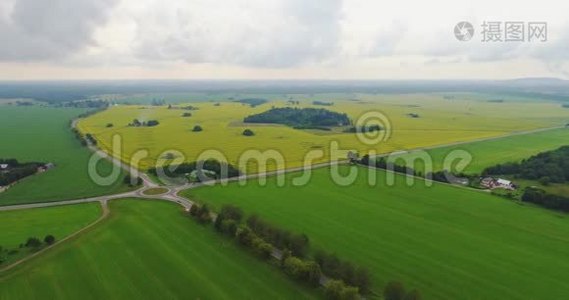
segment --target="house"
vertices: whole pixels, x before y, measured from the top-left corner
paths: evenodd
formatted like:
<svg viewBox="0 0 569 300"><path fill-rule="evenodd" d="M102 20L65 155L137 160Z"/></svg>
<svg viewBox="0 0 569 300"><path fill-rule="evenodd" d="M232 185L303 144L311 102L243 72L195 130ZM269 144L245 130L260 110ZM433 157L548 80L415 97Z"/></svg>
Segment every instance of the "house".
<svg viewBox="0 0 569 300"><path fill-rule="evenodd" d="M4 170L8 168L10 166L7 164L0 164L0 170Z"/></svg>
<svg viewBox="0 0 569 300"><path fill-rule="evenodd" d="M489 189L499 188L511 190L515 190L517 187L514 183L508 180L500 178L496 179L491 177L486 177L481 180L480 185Z"/></svg>

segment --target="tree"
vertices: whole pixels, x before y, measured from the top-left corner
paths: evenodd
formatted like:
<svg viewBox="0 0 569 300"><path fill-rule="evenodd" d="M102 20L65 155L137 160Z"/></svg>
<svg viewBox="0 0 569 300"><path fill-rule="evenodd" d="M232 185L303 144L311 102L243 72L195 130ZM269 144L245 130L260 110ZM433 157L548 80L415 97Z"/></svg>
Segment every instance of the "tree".
<svg viewBox="0 0 569 300"><path fill-rule="evenodd" d="M385 288L383 293L384 297L385 300L404 300L405 295L405 290L403 284L399 282L395 281L390 281Z"/></svg>
<svg viewBox="0 0 569 300"><path fill-rule="evenodd" d="M253 136L255 135L253 131L249 129L245 129L242 134L244 136Z"/></svg>
<svg viewBox="0 0 569 300"><path fill-rule="evenodd" d="M114 126L112 123L107 123L106 126L108 128L110 128Z"/></svg>
<svg viewBox="0 0 569 300"><path fill-rule="evenodd" d="M203 128L199 125L195 125L193 129L191 130L194 132L199 132L203 131Z"/></svg>
<svg viewBox="0 0 569 300"><path fill-rule="evenodd" d="M44 241L47 245L51 245L54 244L56 239L55 238L53 235L47 235L46 237L45 235Z"/></svg>
<svg viewBox="0 0 569 300"><path fill-rule="evenodd" d="M192 115L190 112L186 112L182 114L182 117L191 117Z"/></svg>
<svg viewBox="0 0 569 300"><path fill-rule="evenodd" d="M26 241L25 246L31 248L39 248L42 244L42 243L38 238L34 237L31 237Z"/></svg>
<svg viewBox="0 0 569 300"><path fill-rule="evenodd" d="M143 183L142 179L139 177L131 177L130 174L126 174L123 180L124 185L125 184L126 184L131 187L138 186L142 185Z"/></svg>
<svg viewBox="0 0 569 300"><path fill-rule="evenodd" d="M356 287L347 286L340 280L329 280L325 287L325 295L327 299L336 300L351 300L360 299L359 293Z"/></svg>

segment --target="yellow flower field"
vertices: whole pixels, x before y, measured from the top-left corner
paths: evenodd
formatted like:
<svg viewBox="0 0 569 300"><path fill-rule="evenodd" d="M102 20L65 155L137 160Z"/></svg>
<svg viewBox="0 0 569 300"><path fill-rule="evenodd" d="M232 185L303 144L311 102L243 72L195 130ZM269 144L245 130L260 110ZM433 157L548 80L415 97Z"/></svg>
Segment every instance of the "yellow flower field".
<svg viewBox="0 0 569 300"><path fill-rule="evenodd" d="M99 147L108 152L111 148L113 136L118 135L122 138L121 160L129 163L138 150L148 150L148 156L139 161L138 168L145 169L155 166L156 162L163 162L168 152L177 158L192 161L213 156L219 159L219 152L232 164L239 165L239 157L247 150L277 150L284 158L285 164L271 164L268 169L301 167L308 151L323 150L325 156L313 159L312 163L330 161L330 142L338 142L342 157L349 149L363 153L373 150L381 153L440 145L508 134L512 132L565 125L569 119L569 109L562 109L558 103L520 101L497 103L472 99L468 96L449 99L437 94L409 94L405 95L362 95L356 100L327 99L335 102L333 106L315 106L309 101L301 101L298 107L318 107L346 113L355 121L366 112L380 112L388 118L391 131L389 139L374 145L363 144L353 133L344 133L339 130L328 131L308 130L298 130L281 125L247 124L242 123L243 117L265 111L274 106L279 107L290 105L286 100L274 101L255 107L233 102L220 102L217 106L214 102L193 103L199 110L188 111L160 106L118 105L80 121L77 128L82 132L91 134L97 139ZM128 127L135 118L142 121L157 120L161 123L155 127ZM252 129L256 135L249 137L243 136L242 131L247 128ZM256 164L248 161L246 169L250 172L255 172ZM202 132L191 132L196 124L204 128ZM217 154L199 155L208 150L215 150ZM192 117L182 117L183 112L190 112ZM418 114L419 118L412 118L408 114ZM114 127L106 127L111 122ZM185 106L181 104L173 108Z"/></svg>

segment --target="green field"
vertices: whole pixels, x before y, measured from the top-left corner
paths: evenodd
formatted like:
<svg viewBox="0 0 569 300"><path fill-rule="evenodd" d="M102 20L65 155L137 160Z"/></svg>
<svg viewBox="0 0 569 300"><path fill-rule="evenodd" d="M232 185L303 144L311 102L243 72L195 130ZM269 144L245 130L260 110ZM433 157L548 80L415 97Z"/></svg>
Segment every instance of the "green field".
<svg viewBox="0 0 569 300"><path fill-rule="evenodd" d="M467 190L440 184L427 187L420 181L410 188L398 174L395 186L386 186L384 171L377 171L379 185L374 187L367 185L368 171L362 168L353 167L360 171L356 184L345 187L333 184L326 168L315 171L309 185L298 187L290 185L290 178L299 174L289 174L286 187L277 187L274 178L269 179L267 186L261 187L257 182L242 186L236 184L194 189L183 192L191 199L209 203L218 208L223 204L232 203L279 226L308 234L313 249L322 248L335 252L341 257L367 267L372 271L376 290L381 290L388 280L399 280L411 288L418 288L426 299L564 299L569 293L569 260L569 220L567 216L528 205L523 205L481 192Z"/></svg>
<svg viewBox="0 0 569 300"><path fill-rule="evenodd" d="M111 217L80 237L53 249L0 279L0 299L186 299L300 299L317 297L311 289L306 289L287 278L274 267L259 260L209 228L200 225L183 215L179 207L171 203L145 200L118 200L110 203Z"/></svg>
<svg viewBox="0 0 569 300"><path fill-rule="evenodd" d="M90 203L88 204L70 205L54 207L18 210L10 211L0 211L0 246L9 251L16 249L30 237L36 237L43 240L46 235L50 234L54 236L56 240L60 240L93 222L100 216L101 212L99 203ZM10 261L14 261L30 253L27 249L19 249L18 253L8 256L8 261L0 266L7 265Z"/></svg>
<svg viewBox="0 0 569 300"><path fill-rule="evenodd" d="M45 173L26 178L5 192L0 193L0 206L13 204L37 202L46 202L92 196L112 193L126 189L122 183L122 177L116 182L110 186L99 186L92 181L88 174L88 163L91 153L87 148L81 146L70 130L70 120L85 111L85 109L4 106L0 108L0 126L3 130L0 151L0 158L15 158L23 162L29 161L52 162L57 166ZM102 175L109 173L112 167L110 162L102 160L98 167Z"/></svg>
<svg viewBox="0 0 569 300"><path fill-rule="evenodd" d="M446 157L455 150L463 150L469 153L472 157L472 161L464 172L469 173L479 173L487 167L502 163L511 162L516 162L530 157L541 152L553 150L565 145L569 145L569 128L562 128L534 133L519 135L496 139L427 150L426 152L432 158L434 171L439 171L443 169L443 163ZM416 152L401 155L407 159L412 159L420 157ZM419 163L413 167L418 171L424 171L424 164ZM403 160L397 160L400 164Z"/></svg>

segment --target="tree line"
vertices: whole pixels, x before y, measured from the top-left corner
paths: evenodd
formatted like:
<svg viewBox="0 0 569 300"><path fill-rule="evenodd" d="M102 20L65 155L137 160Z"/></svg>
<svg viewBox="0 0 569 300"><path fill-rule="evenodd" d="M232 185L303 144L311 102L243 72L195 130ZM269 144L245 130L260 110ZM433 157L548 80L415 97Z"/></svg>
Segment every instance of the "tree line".
<svg viewBox="0 0 569 300"><path fill-rule="evenodd" d="M552 194L547 194L544 190L536 188L531 187L527 187L524 192L521 198L522 202L529 202L549 209L556 210L564 212L569 212L569 198Z"/></svg>
<svg viewBox="0 0 569 300"><path fill-rule="evenodd" d="M253 214L246 218L242 210L234 205L223 205L216 217L206 204L202 205L193 204L188 214L201 224L206 225L213 222L213 226L216 231L235 240L240 245L248 249L261 259L266 260L276 260L283 273L300 282L312 287L324 286L324 293L328 299L359 299L364 295L372 295L372 281L370 272L365 268L340 259L335 254L320 250L316 251L314 255L310 256L309 238L304 234L293 233L275 226L265 221L258 216ZM404 298L414 300L421 299L417 290L412 292L418 298Z"/></svg>
<svg viewBox="0 0 569 300"><path fill-rule="evenodd" d="M43 246L48 246L53 245L56 241L56 239L52 234L47 234L42 241L36 237L29 237L25 243L21 243L19 246L20 250L26 248L35 251L39 250ZM8 250L0 246L0 265L8 260L8 256L17 254L19 250L15 249Z"/></svg>
<svg viewBox="0 0 569 300"><path fill-rule="evenodd" d="M483 175L512 175L516 178L521 178L531 180L536 180L545 185L552 183L564 183L569 182L569 146L564 146L554 150L540 153L527 159L525 159L520 162L500 164L487 168L483 171Z"/></svg>
<svg viewBox="0 0 569 300"><path fill-rule="evenodd" d="M196 171L198 174L198 179L203 178L218 179L235 177L239 176L241 174L240 170L227 162L223 162L213 159L208 159L208 160L196 162L183 163L176 165L163 166L163 171L166 176L173 177L181 177ZM152 168L147 171L154 175L158 175L157 168ZM210 178L209 174L206 174L208 171L215 173L215 178ZM224 173L226 169L227 174Z"/></svg>
<svg viewBox="0 0 569 300"><path fill-rule="evenodd" d="M7 186L19 180L37 173L38 169L45 164L36 162L25 163L21 163L14 159L0 159L0 164L5 164L9 167L5 170L0 170L0 186Z"/></svg>

